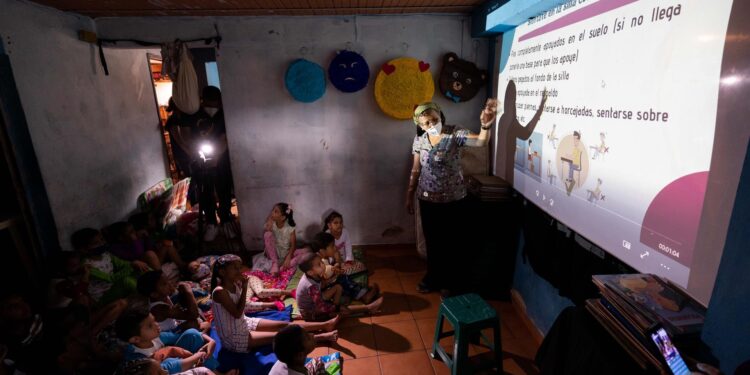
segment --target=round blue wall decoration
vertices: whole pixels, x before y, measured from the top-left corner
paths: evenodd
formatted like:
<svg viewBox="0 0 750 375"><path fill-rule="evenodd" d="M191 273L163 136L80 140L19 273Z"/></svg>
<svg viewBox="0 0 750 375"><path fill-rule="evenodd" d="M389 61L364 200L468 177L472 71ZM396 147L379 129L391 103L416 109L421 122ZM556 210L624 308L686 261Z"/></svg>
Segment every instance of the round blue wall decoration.
<svg viewBox="0 0 750 375"><path fill-rule="evenodd" d="M329 79L334 87L343 92L352 93L360 90L366 87L370 76L369 67L363 56L355 52L343 50L338 52L330 64L328 70Z"/></svg>
<svg viewBox="0 0 750 375"><path fill-rule="evenodd" d="M319 65L306 59L297 59L290 64L285 75L285 86L293 98L298 101L308 103L316 101L324 95L325 91L326 81L324 69Z"/></svg>

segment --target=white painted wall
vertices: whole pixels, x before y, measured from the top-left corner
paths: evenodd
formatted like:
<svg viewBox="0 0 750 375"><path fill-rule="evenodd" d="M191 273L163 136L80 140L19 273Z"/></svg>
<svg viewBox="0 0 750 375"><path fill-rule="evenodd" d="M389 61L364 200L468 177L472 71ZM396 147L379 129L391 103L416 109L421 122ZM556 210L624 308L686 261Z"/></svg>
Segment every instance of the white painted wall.
<svg viewBox="0 0 750 375"><path fill-rule="evenodd" d="M308 239L321 228L323 212L333 207L342 213L355 243L366 244L414 242L414 220L403 207L410 161L410 151L415 128L411 121L398 121L385 116L377 106L373 94L374 77L382 64L396 57L409 56L429 62L434 76L438 76L443 54L452 51L485 67L487 59L486 41L470 39L469 17L456 15L408 15L401 16L166 18L104 18L96 20L98 34L108 38L134 38L152 41L195 38L214 35L214 24L223 37L218 58L235 186L246 244L251 248L261 248L262 223L275 202L284 201L293 204L299 236ZM348 47L347 43L364 56L371 68L371 81L367 88L357 93L343 94L329 84L325 96L313 104L295 102L283 87L283 75L289 63L298 58L306 58L319 64L326 69L336 50ZM478 116L484 100L482 93L469 103L452 104L438 94L434 98L444 107L449 124L460 124L478 132Z"/></svg>
<svg viewBox="0 0 750 375"><path fill-rule="evenodd" d="M14 0L0 0L0 34L11 61L14 75L58 231L59 240L63 248L69 248L69 236L74 230L86 226L99 227L124 218L135 209L137 195L166 176L163 153L158 127L158 119L144 50L105 50L111 75L105 76L99 63L97 51L93 46L77 40L77 29L93 30L94 24L90 18L65 13L31 3Z"/></svg>

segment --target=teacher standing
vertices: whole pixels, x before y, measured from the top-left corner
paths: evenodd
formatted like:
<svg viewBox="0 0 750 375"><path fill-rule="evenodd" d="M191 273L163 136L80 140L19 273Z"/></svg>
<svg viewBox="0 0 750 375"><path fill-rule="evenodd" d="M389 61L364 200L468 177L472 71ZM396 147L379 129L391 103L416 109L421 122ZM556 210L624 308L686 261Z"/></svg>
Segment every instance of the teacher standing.
<svg viewBox="0 0 750 375"><path fill-rule="evenodd" d="M432 102L424 103L414 109L413 120L418 130L412 145L413 160L405 205L410 213L414 212L414 195L419 201L422 226L426 243L428 268L426 274L417 287L417 291L424 293L440 291L444 296L461 289L466 283L468 258L474 256L468 247L470 235L469 226L473 219L467 201L467 195L460 164L460 147L484 147L490 138L490 130L494 124L497 110L497 101L489 98L480 116L481 130L479 134L472 134L469 130L445 124L445 116L438 105Z"/></svg>

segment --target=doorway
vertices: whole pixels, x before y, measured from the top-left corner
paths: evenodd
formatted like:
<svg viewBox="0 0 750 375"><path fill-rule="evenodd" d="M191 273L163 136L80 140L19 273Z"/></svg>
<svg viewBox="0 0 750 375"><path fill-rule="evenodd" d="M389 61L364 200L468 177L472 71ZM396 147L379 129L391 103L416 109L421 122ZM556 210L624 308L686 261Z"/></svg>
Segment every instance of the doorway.
<svg viewBox="0 0 750 375"><path fill-rule="evenodd" d="M198 226L198 239L202 249L244 249L241 238L238 212L227 154L222 157L215 155L217 160L226 160L226 172L218 175L227 175L231 199L227 204L225 184L216 184L214 189L206 189L204 169L206 159L202 153L193 152L194 144L185 140L204 132L202 124L214 121L217 125L211 129L222 129L218 132L225 134L223 115L209 115L202 109L193 115L183 114L171 101L173 82L167 74L162 74L162 57L158 54L148 53L147 58L155 96L161 136L169 174L174 184L190 176L191 179L188 208L202 201L206 203L207 194L214 198L213 205L219 204L217 208L206 210L198 204L201 213ZM208 85L221 89L216 58L216 50L212 48L190 48L190 53L199 89L201 94ZM214 223L220 228L215 236L209 234ZM225 207L229 206L229 218Z"/></svg>
<svg viewBox="0 0 750 375"><path fill-rule="evenodd" d="M166 156L168 173L173 183L176 183L185 177L185 173L181 174L177 167L173 151L169 133L166 127L169 116L168 108L172 92L173 81L166 75L162 75L161 70L162 60L161 56L147 52L147 59L152 83L156 100L156 104L161 138L164 148Z"/></svg>

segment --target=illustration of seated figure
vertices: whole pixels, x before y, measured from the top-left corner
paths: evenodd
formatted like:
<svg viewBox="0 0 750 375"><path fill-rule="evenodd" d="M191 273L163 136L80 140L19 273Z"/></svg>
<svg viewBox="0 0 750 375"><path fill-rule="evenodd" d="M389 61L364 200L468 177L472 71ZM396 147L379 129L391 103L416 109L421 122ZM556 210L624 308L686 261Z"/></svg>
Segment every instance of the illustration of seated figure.
<svg viewBox="0 0 750 375"><path fill-rule="evenodd" d="M602 181L601 179L597 179L597 184L595 188L596 189L590 190L592 189L587 190L588 194L588 201L592 203L596 203L597 201L604 200L606 196L602 193L601 189Z"/></svg>
<svg viewBox="0 0 750 375"><path fill-rule="evenodd" d="M601 132L600 135L601 142L600 145L596 146L590 146L590 149L594 150L593 151L592 156L592 160L596 160L600 155L602 156L606 153L608 153L609 148L606 144L605 140L606 136L604 132Z"/></svg>
<svg viewBox="0 0 750 375"><path fill-rule="evenodd" d="M550 185L554 185L556 175L552 173L552 170L551 159L548 159L547 178L549 179L549 183Z"/></svg>
<svg viewBox="0 0 750 375"><path fill-rule="evenodd" d="M527 159L529 163L529 169L532 173L536 173L535 170L534 160L533 159L535 155L532 149L532 141L530 138L528 141L527 155Z"/></svg>
<svg viewBox="0 0 750 375"><path fill-rule="evenodd" d="M561 157L561 162L568 164L568 176L565 181L566 189L569 196L576 183L574 179L574 172L581 171L581 159L583 151L581 148L580 139L581 135L578 131L574 131L573 138L573 149L570 155L566 157Z"/></svg>
<svg viewBox="0 0 750 375"><path fill-rule="evenodd" d="M556 149L558 139L555 133L556 125L557 124L553 124L553 128L552 129L547 135L547 139L551 142L553 149Z"/></svg>

